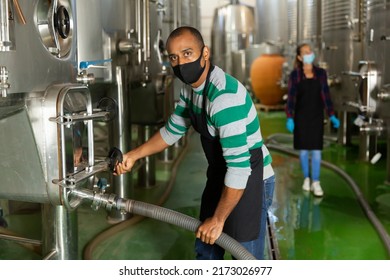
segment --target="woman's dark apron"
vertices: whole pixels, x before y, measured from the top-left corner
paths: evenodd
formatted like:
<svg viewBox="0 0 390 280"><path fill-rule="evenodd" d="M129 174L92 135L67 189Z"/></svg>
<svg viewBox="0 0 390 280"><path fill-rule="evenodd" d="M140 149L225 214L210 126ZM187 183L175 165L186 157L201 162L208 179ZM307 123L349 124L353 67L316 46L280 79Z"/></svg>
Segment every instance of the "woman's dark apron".
<svg viewBox="0 0 390 280"><path fill-rule="evenodd" d="M323 146L324 120L324 107L321 95L321 85L319 80L315 79L304 79L302 78L298 85L296 98L294 120L295 124L294 133L294 149L301 150L322 150Z"/></svg>
<svg viewBox="0 0 390 280"><path fill-rule="evenodd" d="M261 147L250 151L251 156L250 160L251 164L252 172L249 177L248 182L242 197L239 202L226 220L223 232L240 242L245 242L257 239L259 234L261 214L263 194L263 157ZM203 221L208 218L213 216L222 193L224 186L224 180L227 169L226 162L223 156L222 148L218 137L214 137L208 132L205 108L205 103L209 84L210 74L215 66L211 66L207 76L205 86L203 92L203 101L201 114L197 114L189 107L189 113L192 124L194 128L201 136L201 143L208 162L207 177L207 183L202 195L200 214L200 220Z"/></svg>

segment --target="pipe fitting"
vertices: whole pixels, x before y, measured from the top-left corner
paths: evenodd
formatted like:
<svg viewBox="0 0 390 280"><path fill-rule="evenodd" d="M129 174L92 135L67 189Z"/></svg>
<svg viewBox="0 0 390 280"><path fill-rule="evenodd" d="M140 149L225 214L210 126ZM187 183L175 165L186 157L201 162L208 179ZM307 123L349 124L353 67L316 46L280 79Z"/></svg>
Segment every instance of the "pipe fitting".
<svg viewBox="0 0 390 280"><path fill-rule="evenodd" d="M340 86L342 82L342 80L340 76L336 75L329 75L328 78L328 83L330 87L336 86Z"/></svg>
<svg viewBox="0 0 390 280"><path fill-rule="evenodd" d="M369 135L381 135L385 130L385 128L382 120L377 119L375 122L371 123L363 123L361 127L360 125L360 131L362 134Z"/></svg>
<svg viewBox="0 0 390 280"><path fill-rule="evenodd" d="M118 199L117 195L113 194L108 194L101 192L96 192L90 189L84 188L77 188L73 189L70 189L67 195L68 197L72 197L78 199L82 201L87 201L92 202L91 207L93 210L97 210L101 207L103 207L109 211L110 211L117 208L117 204Z"/></svg>
<svg viewBox="0 0 390 280"><path fill-rule="evenodd" d="M8 82L8 72L5 66L0 66L0 86L1 96L3 97L7 97L7 93L9 88L10 88L10 84Z"/></svg>
<svg viewBox="0 0 390 280"><path fill-rule="evenodd" d="M77 76L76 78L77 82L84 84L90 84L94 83L95 79L94 74L92 73L87 73L87 71L86 70L82 70Z"/></svg>
<svg viewBox="0 0 390 280"><path fill-rule="evenodd" d="M140 49L141 48L141 44L134 39L124 39L119 41L118 46L119 51L123 53L131 53Z"/></svg>
<svg viewBox="0 0 390 280"><path fill-rule="evenodd" d="M382 101L390 101L390 84L387 84L382 87L377 95L377 98Z"/></svg>
<svg viewBox="0 0 390 280"><path fill-rule="evenodd" d="M91 207L92 209L97 210L101 207L104 207L106 210L111 211L111 210L116 208L116 206L117 196L114 194L94 193L93 199Z"/></svg>
<svg viewBox="0 0 390 280"><path fill-rule="evenodd" d="M390 36L386 35L382 35L380 38L381 41L389 41L390 40Z"/></svg>
<svg viewBox="0 0 390 280"><path fill-rule="evenodd" d="M362 78L362 74L360 72L350 71L343 71L342 74L345 75L349 75L347 76Z"/></svg>

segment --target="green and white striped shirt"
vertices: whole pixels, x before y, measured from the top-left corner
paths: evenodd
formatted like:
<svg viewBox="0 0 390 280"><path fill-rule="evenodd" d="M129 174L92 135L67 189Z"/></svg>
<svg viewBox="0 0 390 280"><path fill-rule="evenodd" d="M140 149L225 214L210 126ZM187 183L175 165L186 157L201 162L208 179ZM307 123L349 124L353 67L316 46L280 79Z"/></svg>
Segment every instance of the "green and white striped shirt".
<svg viewBox="0 0 390 280"><path fill-rule="evenodd" d="M205 105L208 130L213 137L219 137L223 152L227 165L227 172L225 176L225 185L232 188L239 189L245 189L248 178L251 173L250 160L250 150L262 147L264 162L264 179L274 175L271 164L272 159L267 149L263 143L257 111L247 90L239 81L226 73L220 68L216 66L210 75L210 82L207 94L205 94L207 99ZM173 113L164 127L160 129L161 136L168 145L172 145L177 141L186 133L190 126L191 122L189 117L188 108L192 108L195 113L201 114L203 97L202 93L205 83L196 88L191 91L182 91L180 95L180 99Z"/></svg>

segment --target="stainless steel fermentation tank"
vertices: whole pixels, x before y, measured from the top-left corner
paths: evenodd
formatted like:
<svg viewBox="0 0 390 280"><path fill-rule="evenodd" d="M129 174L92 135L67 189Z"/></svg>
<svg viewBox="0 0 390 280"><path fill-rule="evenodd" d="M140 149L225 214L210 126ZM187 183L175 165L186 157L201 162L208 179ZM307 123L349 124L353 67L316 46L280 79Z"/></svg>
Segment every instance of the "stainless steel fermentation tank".
<svg viewBox="0 0 390 280"><path fill-rule="evenodd" d="M321 22L321 1L317 0L277 0L273 1L261 0L257 0L255 10L256 33L255 38L256 44L268 43L278 46L282 51L287 63L284 70L284 77L293 69L297 45L301 43L309 43L313 48L319 57L321 50L320 46ZM286 82L286 76L282 79Z"/></svg>
<svg viewBox="0 0 390 280"><path fill-rule="evenodd" d="M119 0L115 1L95 0L33 0L5 1L0 2L0 91L0 129L7 132L1 134L0 207L20 202L26 202L39 205L42 209L42 254L45 259L78 259L77 231L77 208L80 202L77 198L68 196L70 190L105 188L109 184L114 187L110 190L120 197L130 197L132 193L131 175L112 178L105 158L110 147L116 146L123 151L129 150L133 143L139 140L131 134L133 126L144 127L160 125L173 109L173 83L164 53L164 44L171 27L185 20L179 16L178 9L180 1ZM123 214L111 211L109 219L112 223L127 218ZM141 101L150 105L142 111L137 110ZM164 17L168 8L172 8L171 18ZM190 17L190 24L199 23L197 19ZM196 1L190 1L191 5L198 6Z"/></svg>
<svg viewBox="0 0 390 280"><path fill-rule="evenodd" d="M277 0L273 1L261 0L256 0L256 7L249 7L245 5L241 5L238 1L231 1L230 4L217 8L214 14L212 34L212 48L213 62L223 68L229 73L236 77L247 86L251 90L251 82L249 76L250 69L253 62L256 58L264 54L281 54L286 58L286 62L283 67L279 83L282 89L286 87L288 75L293 68L295 56L295 50L298 43L303 42L310 43L318 54L320 53L321 9L321 1L305 0Z"/></svg>
<svg viewBox="0 0 390 280"><path fill-rule="evenodd" d="M360 61L364 59L363 53L364 43L363 33L364 23L364 6L360 6L363 1L355 0L350 1L322 1L322 27L321 31L322 41L322 60L327 69L332 99L336 111L338 111L341 122L338 139L341 144L351 144L351 137L353 133L353 118L357 108L347 105L350 100L356 101L358 96L357 91L357 83L355 74L358 70Z"/></svg>
<svg viewBox="0 0 390 280"><path fill-rule="evenodd" d="M297 0L290 1L286 0L276 0L272 1L262 0L256 0L255 17L256 27L255 42L259 44L265 42L281 42L284 44L288 44L290 40L294 43L296 43L297 26L297 5L296 7Z"/></svg>
<svg viewBox="0 0 390 280"><path fill-rule="evenodd" d="M257 0L255 13L257 30L256 35L256 43L271 42L278 42L284 49L284 53L289 64L289 70L292 70L297 45L301 43L309 43L315 51L317 56L317 62L327 62L321 66L327 65L330 75L332 81L338 82L342 78L339 73L352 70L359 63L350 61L356 61L356 56L360 61L362 58L362 51L356 47L362 44L355 41L361 30L357 21L358 17L361 16L359 12L359 1L345 1L295 0L279 0L275 1ZM341 96L338 87L331 92L335 92L334 96L336 108L343 103Z"/></svg>
<svg viewBox="0 0 390 280"><path fill-rule="evenodd" d="M212 62L220 67L230 74L234 72L232 59L233 52L243 50L254 43L255 27L253 7L241 4L237 1L231 1L231 3L217 8L215 10L213 20L213 26L211 32L211 56Z"/></svg>
<svg viewBox="0 0 390 280"><path fill-rule="evenodd" d="M85 85L77 83L76 78L78 72L77 53L77 43L75 1L13 1L13 6L1 5L1 13L6 12L9 25L15 27L8 30L2 29L2 34L13 33L8 44L2 43L3 47L0 52L2 72L1 86L4 92L0 101L1 130L10 132L2 134L1 186L0 197L9 203L28 202L40 204L42 213L42 254L44 258L63 259L77 258L77 213L68 208L77 207L77 201L69 201L67 196L69 188L93 188L95 173L106 170L106 164L100 165L95 162L94 147L93 120L105 119L108 115L104 112L93 112L92 99L89 88Z"/></svg>
<svg viewBox="0 0 390 280"><path fill-rule="evenodd" d="M377 152L378 138L382 137L386 128L388 93L389 84L386 80L386 72L388 61L386 54L386 45L389 40L388 22L389 10L389 1L343 0L331 0L323 1L309 0L275 1L257 0L255 9L256 21L256 43L277 42L284 48L284 54L289 64L289 71L292 70L296 46L300 43L309 43L316 51L318 63L327 70L332 99L334 104L335 110L341 120L341 125L338 131L338 142L345 145L351 144L352 136L358 134L360 159L368 162ZM327 133L332 132L329 125Z"/></svg>
<svg viewBox="0 0 390 280"><path fill-rule="evenodd" d="M374 75L377 72L377 82L373 90L369 92L367 103L370 108L375 109L375 112L369 114L368 122L362 127L364 132L375 137L386 136L387 148L387 153L386 157L387 161L387 182L390 182L390 136L389 132L390 126L390 72L390 58L389 54L390 34L390 0L381 1L375 0L373 1L367 1L367 25L365 39L366 44L365 51L366 60L371 62L375 69ZM378 151L374 150L368 156L370 159Z"/></svg>
<svg viewBox="0 0 390 280"><path fill-rule="evenodd" d="M291 65L293 64L294 54L294 50L298 40L298 0L277 0L273 1L261 0L257 0L255 10L255 19L256 27L255 42L256 44L269 43L276 45L282 50L283 54L286 58L286 60L290 65L289 70L291 70ZM313 21L306 21L307 23L311 23Z"/></svg>
<svg viewBox="0 0 390 280"><path fill-rule="evenodd" d="M297 42L302 43L309 43L313 47L316 52L320 51L321 27L321 1L317 0L297 0L297 15L298 19L297 24Z"/></svg>
<svg viewBox="0 0 390 280"><path fill-rule="evenodd" d="M383 47L383 35L378 35L378 33L384 34L388 13L388 1L373 1L355 0L353 1L322 1L322 18L323 60L328 67L328 73L332 86L331 91L336 109L340 114L342 124L339 133L339 142L343 144L349 144L356 130L359 136L359 158L364 161L370 161L378 152L378 139L384 135L384 120L379 115L378 91L385 88L382 80L385 76L386 64L385 51ZM386 105L382 104L382 108Z"/></svg>

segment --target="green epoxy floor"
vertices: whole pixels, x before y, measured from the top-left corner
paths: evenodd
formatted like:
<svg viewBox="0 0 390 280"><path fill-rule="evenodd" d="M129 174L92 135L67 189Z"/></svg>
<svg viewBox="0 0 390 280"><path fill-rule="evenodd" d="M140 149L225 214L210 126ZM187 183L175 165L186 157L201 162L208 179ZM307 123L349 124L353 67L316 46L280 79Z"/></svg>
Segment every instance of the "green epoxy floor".
<svg viewBox="0 0 390 280"><path fill-rule="evenodd" d="M321 200L301 191L302 177L298 159L276 151L271 150L276 177L276 186L274 200L270 213L277 242L280 259L329 260L381 260L389 258L380 238L359 204L354 193L345 180L330 169L321 168L321 181L325 194ZM194 241L194 234L174 226L150 219L142 219L135 217L119 225L113 226L106 221L107 213L102 209L93 212L88 205L83 205L78 210L79 237L79 258L110 259L194 259L193 245ZM197 218L201 194L205 181L206 164L197 134L192 134L189 138L187 151L177 170L177 176L170 191L167 182L174 164L157 161L157 186L149 189L134 188L135 199L156 204L165 193L170 192L163 206ZM326 141L323 158L346 171L358 184L373 210L388 232L390 232L390 186L385 183L385 170L386 160L383 156L376 165L358 161L358 145L345 147ZM8 228L0 229L0 233L10 233L33 239L40 239L41 221L39 208L35 207L4 217L8 224ZM0 239L0 259L42 259L36 247L20 245L10 241ZM283 112L259 112L264 139L276 133L286 133L284 126L285 116ZM287 148L292 146L288 136L274 138ZM378 149L385 149L384 145L380 144Z"/></svg>

